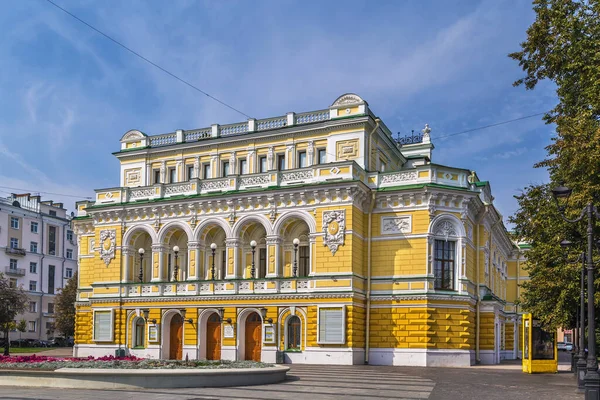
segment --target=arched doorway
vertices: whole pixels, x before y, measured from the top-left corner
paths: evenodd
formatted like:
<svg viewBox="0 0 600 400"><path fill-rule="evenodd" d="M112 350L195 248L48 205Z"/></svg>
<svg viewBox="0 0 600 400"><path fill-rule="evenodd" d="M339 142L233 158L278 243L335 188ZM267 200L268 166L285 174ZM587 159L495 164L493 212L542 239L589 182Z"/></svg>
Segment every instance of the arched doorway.
<svg viewBox="0 0 600 400"><path fill-rule="evenodd" d="M219 315L216 313L212 313L209 318L207 322L206 337L206 360L221 360L221 321Z"/></svg>
<svg viewBox="0 0 600 400"><path fill-rule="evenodd" d="M245 323L245 360L261 361L261 347L262 321L260 316L255 312L254 312L248 316Z"/></svg>
<svg viewBox="0 0 600 400"><path fill-rule="evenodd" d="M178 314L174 314L171 319L170 324L170 328L169 359L175 359L179 360L182 359L182 344L183 322L183 318Z"/></svg>

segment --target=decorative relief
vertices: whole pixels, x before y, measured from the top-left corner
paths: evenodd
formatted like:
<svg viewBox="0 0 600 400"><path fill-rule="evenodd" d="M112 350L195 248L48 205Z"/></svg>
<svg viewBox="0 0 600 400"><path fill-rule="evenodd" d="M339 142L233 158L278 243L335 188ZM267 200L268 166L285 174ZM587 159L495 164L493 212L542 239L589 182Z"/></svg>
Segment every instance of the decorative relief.
<svg viewBox="0 0 600 400"><path fill-rule="evenodd" d="M128 293L129 295L136 294L137 294L137 286L130 286L128 289Z"/></svg>
<svg viewBox="0 0 600 400"><path fill-rule="evenodd" d="M95 248L95 240L94 238L90 238L88 241L88 254L94 254Z"/></svg>
<svg viewBox="0 0 600 400"><path fill-rule="evenodd" d="M249 282L242 282L240 285L240 290L250 290L250 286Z"/></svg>
<svg viewBox="0 0 600 400"><path fill-rule="evenodd" d="M381 217L381 233L385 234L411 233L412 229L411 224L411 220L410 216L399 216L395 217Z"/></svg>
<svg viewBox="0 0 600 400"><path fill-rule="evenodd" d="M434 234L438 236L443 236L447 238L447 237L452 236L458 236L458 232L457 234L455 227L451 222L447 221L442 221L441 223L437 224L435 230L434 229Z"/></svg>
<svg viewBox="0 0 600 400"><path fill-rule="evenodd" d="M239 179L240 185L241 186L257 186L266 184L270 184L271 178L269 174L264 174L266 175L250 176L243 176Z"/></svg>
<svg viewBox="0 0 600 400"><path fill-rule="evenodd" d="M304 180L311 179L313 178L313 171L311 170L303 170L305 171L300 171L284 173L281 174L281 182L288 182Z"/></svg>
<svg viewBox="0 0 600 400"><path fill-rule="evenodd" d="M169 195L185 193L190 191L192 190L191 183L184 183L182 184L178 184L171 186L167 186L165 189L165 195Z"/></svg>
<svg viewBox="0 0 600 400"><path fill-rule="evenodd" d="M275 221L277 217L277 209L274 205L270 210L269 215L270 222L273 224Z"/></svg>
<svg viewBox="0 0 600 400"><path fill-rule="evenodd" d="M102 259L107 266L110 264L111 260L115 258L116 236L116 230L102 230L100 233L100 243L101 241L100 254Z"/></svg>
<svg viewBox="0 0 600 400"><path fill-rule="evenodd" d="M133 200L139 198L145 198L152 197L154 194L154 188L144 188L140 189L130 189L129 194L130 199Z"/></svg>
<svg viewBox="0 0 600 400"><path fill-rule="evenodd" d="M388 183L396 183L417 180L417 171L408 171L406 172L401 172L389 174L382 175L380 181L381 184Z"/></svg>
<svg viewBox="0 0 600 400"><path fill-rule="evenodd" d="M341 96L334 102L332 106L339 106L353 104L362 103L363 101L364 100L357 95L353 94L349 93L351 94L346 94Z"/></svg>
<svg viewBox="0 0 600 400"><path fill-rule="evenodd" d="M269 146L267 154L267 167L269 170L273 169L274 153L274 148L273 146Z"/></svg>
<svg viewBox="0 0 600 400"><path fill-rule="evenodd" d="M324 235L324 245L328 246L333 256L337 251L339 246L344 244L345 238L345 210L336 210L334 211L323 211L323 222L322 227Z"/></svg>
<svg viewBox="0 0 600 400"><path fill-rule="evenodd" d="M307 151L307 165L312 167L314 155L314 143L312 140L308 142Z"/></svg>
<svg viewBox="0 0 600 400"><path fill-rule="evenodd" d="M215 291L225 291L225 283L218 283L216 284L215 285Z"/></svg>
<svg viewBox="0 0 600 400"><path fill-rule="evenodd" d="M228 221L231 227L232 226L233 226L235 222L236 218L236 213L234 209L229 215L228 217Z"/></svg>
<svg viewBox="0 0 600 400"><path fill-rule="evenodd" d="M333 175L337 175L342 171L337 167L335 166L330 169L330 173Z"/></svg>
<svg viewBox="0 0 600 400"><path fill-rule="evenodd" d="M281 289L290 289L292 288L291 281L285 281L281 283Z"/></svg>
<svg viewBox="0 0 600 400"><path fill-rule="evenodd" d="M229 188L229 179L222 179L220 180L203 181L200 186L200 189L205 191L216 190L226 189Z"/></svg>
<svg viewBox="0 0 600 400"><path fill-rule="evenodd" d="M200 291L203 292L209 291L210 286L208 285L210 284L203 283L205 284L200 284Z"/></svg>
<svg viewBox="0 0 600 400"><path fill-rule="evenodd" d="M171 293L173 292L172 288L174 287L170 284L168 284L164 286L163 292L166 293Z"/></svg>
<svg viewBox="0 0 600 400"><path fill-rule="evenodd" d="M473 228L471 224L469 223L466 224L467 237L471 240L473 240Z"/></svg>
<svg viewBox="0 0 600 400"><path fill-rule="evenodd" d="M302 281L297 281L297 289L308 289L309 287L309 281L305 280L300 280Z"/></svg>
<svg viewBox="0 0 600 400"><path fill-rule="evenodd" d="M266 282L258 282L256 283L255 284L255 289L258 290L265 290L266 288Z"/></svg>
<svg viewBox="0 0 600 400"><path fill-rule="evenodd" d="M180 292L187 292L187 285L185 284L178 284L177 287L177 291Z"/></svg>
<svg viewBox="0 0 600 400"><path fill-rule="evenodd" d="M150 294L152 291L152 286L142 286L142 294Z"/></svg>
<svg viewBox="0 0 600 400"><path fill-rule="evenodd" d="M358 138L353 140L349 140L341 141L336 142L337 154L337 158L338 160L342 159L349 160L358 158L359 150L359 142Z"/></svg>

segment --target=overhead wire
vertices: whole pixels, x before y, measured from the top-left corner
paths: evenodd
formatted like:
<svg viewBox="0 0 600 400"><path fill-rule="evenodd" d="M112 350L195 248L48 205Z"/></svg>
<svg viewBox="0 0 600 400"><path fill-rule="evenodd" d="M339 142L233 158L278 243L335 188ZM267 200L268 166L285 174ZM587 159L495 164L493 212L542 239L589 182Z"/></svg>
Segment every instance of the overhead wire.
<svg viewBox="0 0 600 400"><path fill-rule="evenodd" d="M220 104L248 118L252 118L249 115L213 96L196 86L183 79L152 61L105 33L57 4L51 0L46 0L47 2L96 32L136 56L189 87L201 93Z"/></svg>
<svg viewBox="0 0 600 400"><path fill-rule="evenodd" d="M0 189L6 189L10 190L17 191L20 193L36 193L52 195L56 196L69 197L81 199L86 199L90 200L94 198L93 197L87 196L82 196L60 193L43 191L35 190L30 190L21 188L17 188L4 186L0 186ZM3 190L1 190L1 192L13 194L12 192L7 192Z"/></svg>

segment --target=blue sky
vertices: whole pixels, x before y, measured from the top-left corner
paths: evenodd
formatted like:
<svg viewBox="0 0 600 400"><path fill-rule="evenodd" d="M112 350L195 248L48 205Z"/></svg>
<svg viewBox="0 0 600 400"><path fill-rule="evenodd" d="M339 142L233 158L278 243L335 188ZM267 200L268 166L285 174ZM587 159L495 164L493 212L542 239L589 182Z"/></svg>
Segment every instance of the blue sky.
<svg viewBox="0 0 600 400"><path fill-rule="evenodd" d="M433 162L476 170L480 178L491 182L496 205L506 218L516 210L515 196L525 185L546 181L547 173L531 166L543 158L554 129L538 117L436 141L439 136L552 109L557 102L553 86L545 82L532 92L511 85L523 72L506 54L518 50L535 15L527 1L346 1L342 2L302 1L80 1L55 0L57 3L158 64L255 118L326 108L340 94L353 91L367 100L372 110L395 132L408 133L430 123L435 148ZM119 149L119 138L130 128L154 134L242 121L244 117L212 101L138 59L43 0L6 2L0 17L0 186L76 195L91 196L94 189L119 185L118 162L111 153ZM45 195L73 207L74 198Z"/></svg>

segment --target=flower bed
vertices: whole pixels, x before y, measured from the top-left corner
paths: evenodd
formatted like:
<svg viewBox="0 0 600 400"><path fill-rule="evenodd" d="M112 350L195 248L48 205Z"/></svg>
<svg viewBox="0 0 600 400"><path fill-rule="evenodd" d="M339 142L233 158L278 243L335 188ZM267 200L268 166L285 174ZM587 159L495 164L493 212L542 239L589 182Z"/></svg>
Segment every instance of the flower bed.
<svg viewBox="0 0 600 400"><path fill-rule="evenodd" d="M260 362L248 361L229 361L191 360L187 361L177 360L166 360L144 359L133 356L121 357L107 356L96 358L92 357L84 358L65 358L44 356L40 356L35 355L11 356L0 356L0 369L19 369L56 370L62 368L84 368L107 369L222 369L245 368L261 368L272 367L272 365Z"/></svg>

